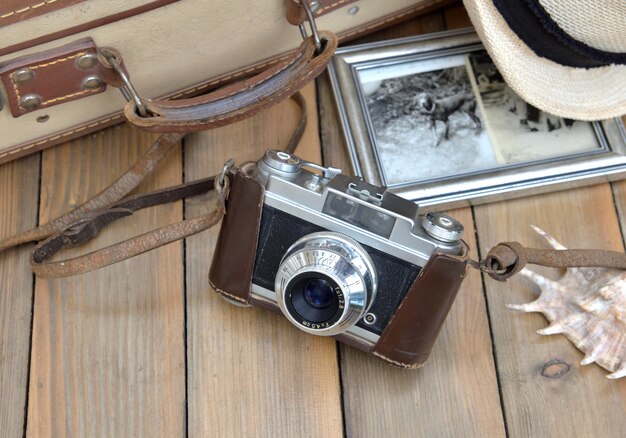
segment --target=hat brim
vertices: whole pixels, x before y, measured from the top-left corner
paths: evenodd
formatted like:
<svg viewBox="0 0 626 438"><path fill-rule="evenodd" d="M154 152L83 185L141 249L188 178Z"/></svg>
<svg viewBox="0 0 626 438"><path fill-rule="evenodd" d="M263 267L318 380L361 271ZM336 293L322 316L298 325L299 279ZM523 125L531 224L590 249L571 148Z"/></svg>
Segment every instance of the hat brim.
<svg viewBox="0 0 626 438"><path fill-rule="evenodd" d="M508 85L527 102L549 113L563 117L581 120L602 120L626 114L626 65L613 65L586 69L582 68L567 67L537 55L512 31L491 1L487 0L464 0L464 4L477 31L486 48Z"/></svg>

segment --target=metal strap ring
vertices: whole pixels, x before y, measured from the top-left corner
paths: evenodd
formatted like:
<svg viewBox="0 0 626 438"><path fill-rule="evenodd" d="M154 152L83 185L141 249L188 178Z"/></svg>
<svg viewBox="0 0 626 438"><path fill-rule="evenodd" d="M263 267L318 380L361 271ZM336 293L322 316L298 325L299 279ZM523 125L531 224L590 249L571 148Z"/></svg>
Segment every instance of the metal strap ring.
<svg viewBox="0 0 626 438"><path fill-rule="evenodd" d="M223 190L226 182L226 174L234 165L235 164L233 159L229 159L224 165L222 171L218 177L217 181L217 185L218 185L220 190Z"/></svg>
<svg viewBox="0 0 626 438"><path fill-rule="evenodd" d="M313 36L316 48L316 52L321 51L322 47L321 40L317 28L313 12L310 7L308 0L300 0L301 5L305 11ZM305 30L304 24L300 24L299 28L303 39L307 38L306 28Z"/></svg>
<svg viewBox="0 0 626 438"><path fill-rule="evenodd" d="M469 259L468 263L470 267L471 267L483 273L491 275L492 274L497 275L501 275L505 274L508 270L506 268L502 268L498 269L487 266L484 260L482 261L478 261L471 259Z"/></svg>
<svg viewBox="0 0 626 438"><path fill-rule="evenodd" d="M138 94L130 79L121 67L118 59L113 53L105 49L101 50L101 52L106 59L120 77L124 83L124 87L119 89L127 101L133 100L141 117L147 117L148 114L146 108Z"/></svg>

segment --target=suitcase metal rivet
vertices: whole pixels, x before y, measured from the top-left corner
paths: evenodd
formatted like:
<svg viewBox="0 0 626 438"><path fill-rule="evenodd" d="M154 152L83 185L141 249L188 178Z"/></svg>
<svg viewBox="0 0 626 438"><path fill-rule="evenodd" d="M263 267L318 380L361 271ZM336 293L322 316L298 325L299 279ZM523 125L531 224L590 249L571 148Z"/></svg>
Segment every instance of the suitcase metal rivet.
<svg viewBox="0 0 626 438"><path fill-rule="evenodd" d="M24 68L19 70L18 70L12 74L12 78L13 82L17 85L23 85L31 81L35 76L35 72L29 68Z"/></svg>
<svg viewBox="0 0 626 438"><path fill-rule="evenodd" d="M321 6L320 2L316 1L312 1L309 5L310 8L313 13L315 13L319 10Z"/></svg>
<svg viewBox="0 0 626 438"><path fill-rule="evenodd" d="M43 115L36 118L36 120L37 122L42 123L47 122L50 118L50 116L48 115Z"/></svg>
<svg viewBox="0 0 626 438"><path fill-rule="evenodd" d="M76 59L76 64L79 68L84 69L88 69L96 65L97 61L97 55L94 53L86 53Z"/></svg>
<svg viewBox="0 0 626 438"><path fill-rule="evenodd" d="M36 94L27 94L22 96L19 101L19 105L22 109L27 110L33 110L39 107L43 101L41 96Z"/></svg>
<svg viewBox="0 0 626 438"><path fill-rule="evenodd" d="M88 76L83 80L82 84L82 88L86 90L92 90L97 89L103 86L104 82L103 81L100 77L96 76Z"/></svg>
<svg viewBox="0 0 626 438"><path fill-rule="evenodd" d="M359 7L357 6L353 6L355 7L352 7L346 12L350 15L354 15L358 13L359 11Z"/></svg>

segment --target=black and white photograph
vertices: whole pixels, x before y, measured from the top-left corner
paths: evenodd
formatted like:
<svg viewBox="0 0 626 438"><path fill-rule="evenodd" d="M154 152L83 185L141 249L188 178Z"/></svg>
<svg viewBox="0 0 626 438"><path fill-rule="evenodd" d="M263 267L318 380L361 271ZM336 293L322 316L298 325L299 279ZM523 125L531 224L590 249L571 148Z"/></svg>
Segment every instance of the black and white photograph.
<svg viewBox="0 0 626 438"><path fill-rule="evenodd" d="M523 100L506 84L485 50L469 54L472 84L478 92L478 101L494 151L500 165L540 160L579 153L601 148L591 123L558 117L544 112Z"/></svg>
<svg viewBox="0 0 626 438"><path fill-rule="evenodd" d="M359 71L359 76L375 137L376 144L387 179L390 184L441 177L484 169L498 165L470 79L465 55L454 55L424 62Z"/></svg>
<svg viewBox="0 0 626 438"><path fill-rule="evenodd" d="M626 129L619 118L590 122L568 119L548 114L520 98L504 80L476 34L470 28L353 46L338 49L328 69L352 171L373 184L387 187L395 193L430 209L453 208L507 199L626 178Z"/></svg>
<svg viewBox="0 0 626 438"><path fill-rule="evenodd" d="M523 101L504 81L486 52L482 50L474 53L442 57L437 59L361 70L359 76L375 138L375 143L389 184L437 178L483 170L516 163L548 159L601 148L591 123L565 119L548 114Z"/></svg>

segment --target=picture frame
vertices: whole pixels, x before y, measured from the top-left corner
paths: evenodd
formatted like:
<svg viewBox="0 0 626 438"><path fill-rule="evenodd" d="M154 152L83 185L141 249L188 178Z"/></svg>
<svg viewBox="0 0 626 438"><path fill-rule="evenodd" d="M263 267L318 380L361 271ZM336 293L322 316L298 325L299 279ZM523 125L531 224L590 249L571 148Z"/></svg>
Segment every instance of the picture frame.
<svg viewBox="0 0 626 438"><path fill-rule="evenodd" d="M626 132L620 119L590 122L573 121L546 114L521 100L502 80L473 29L462 29L432 34L340 48L329 65L329 74L353 173L376 185L387 187L393 192L431 210L461 207L566 189L626 178Z"/></svg>

